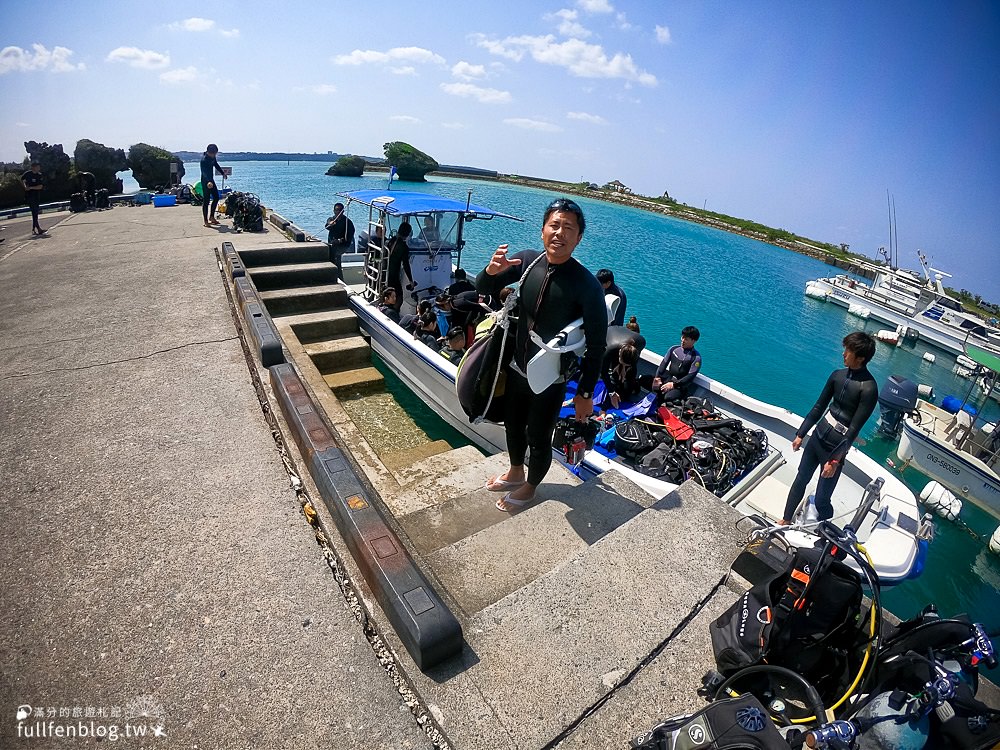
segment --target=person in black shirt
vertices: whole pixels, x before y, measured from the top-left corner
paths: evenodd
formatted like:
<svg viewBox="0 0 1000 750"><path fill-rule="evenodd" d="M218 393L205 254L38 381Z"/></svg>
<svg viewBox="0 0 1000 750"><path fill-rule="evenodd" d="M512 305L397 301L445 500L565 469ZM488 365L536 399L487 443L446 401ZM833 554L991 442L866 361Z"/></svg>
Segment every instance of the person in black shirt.
<svg viewBox="0 0 1000 750"><path fill-rule="evenodd" d="M389 242L387 285L396 289L397 295L397 310L401 307L403 298L402 270L412 282L408 285L411 289L413 276L410 265L410 254L407 242L412 233L411 224L403 222L399 227L397 233Z"/></svg>
<svg viewBox="0 0 1000 750"><path fill-rule="evenodd" d="M330 250L330 261L336 266L338 279L343 279L342 266L342 255L353 250L355 233L354 223L344 214L344 204L338 202L334 206L334 215L328 218L325 225L328 232L328 242Z"/></svg>
<svg viewBox="0 0 1000 750"><path fill-rule="evenodd" d="M30 171L23 172L22 179L26 194L26 201L31 210L32 220L32 235L43 235L44 231L39 225L40 199L44 184L40 163L36 160L32 160Z"/></svg>
<svg viewBox="0 0 1000 750"><path fill-rule="evenodd" d="M845 369L834 371L829 377L818 399L803 421L792 443L792 450L798 452L810 428L817 427L806 443L794 481L787 497L781 525L789 524L817 467L823 466L815 494L815 503L820 521L833 517L832 495L841 474L848 451L877 404L878 385L866 366L876 351L876 341L867 333L858 331L848 334L843 340Z"/></svg>
<svg viewBox="0 0 1000 750"><path fill-rule="evenodd" d="M204 226L209 227L220 225L215 215L220 196L215 179L215 173L224 174L223 169L217 162L218 146L215 144L209 144L200 162L201 180L203 192L203 207Z"/></svg>
<svg viewBox="0 0 1000 750"><path fill-rule="evenodd" d="M476 286L480 293L496 296L508 284L520 281L520 299L513 358L506 371L504 424L510 465L507 471L486 483L488 490L507 493L495 504L499 511L513 512L533 500L537 489L551 465L553 432L566 390L565 380L560 378L539 393L532 392L525 375L528 362L541 349L530 340L533 332L546 342L568 324L582 317L586 346L574 402L576 420L583 422L593 415L593 391L599 377L606 346L607 311L602 288L595 276L571 256L584 235L585 219L581 208L572 200L558 199L550 204L545 211L541 236L545 253L523 251L508 257L506 244L499 247L484 270L477 277Z"/></svg>
<svg viewBox="0 0 1000 750"><path fill-rule="evenodd" d="M597 279L601 284L604 289L604 294L611 294L619 297L619 303L613 320L610 325L620 326L624 325L627 298L623 290L615 283L614 274L610 269L602 268L595 274Z"/></svg>

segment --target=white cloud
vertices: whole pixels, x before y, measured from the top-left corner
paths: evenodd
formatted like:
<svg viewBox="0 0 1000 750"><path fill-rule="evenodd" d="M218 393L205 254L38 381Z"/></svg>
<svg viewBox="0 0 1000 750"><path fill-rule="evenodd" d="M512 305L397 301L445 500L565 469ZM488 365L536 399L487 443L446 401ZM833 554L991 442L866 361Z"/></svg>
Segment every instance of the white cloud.
<svg viewBox="0 0 1000 750"><path fill-rule="evenodd" d="M656 40L662 44L668 44L672 42L669 27L656 25L655 30Z"/></svg>
<svg viewBox="0 0 1000 750"><path fill-rule="evenodd" d="M625 12L621 12L616 15L616 25L618 29L624 31L628 31L634 28L633 24L628 21Z"/></svg>
<svg viewBox="0 0 1000 750"><path fill-rule="evenodd" d="M106 62L123 62L133 67L147 69L161 69L169 66L170 62L169 54L164 54L150 50L143 50L136 47L120 47L111 51L106 58Z"/></svg>
<svg viewBox="0 0 1000 750"><path fill-rule="evenodd" d="M456 78L467 81L485 77L487 72L483 65L475 65L464 61L460 61L451 68L452 75Z"/></svg>
<svg viewBox="0 0 1000 750"><path fill-rule="evenodd" d="M601 46L574 39L558 42L553 35L508 37L502 40L491 40L480 34L472 37L476 44L495 54L519 62L527 53L537 62L565 67L571 75L587 78L618 78L639 83L646 86L657 86L657 80L654 75L638 68L629 54L620 52L609 58Z"/></svg>
<svg viewBox="0 0 1000 750"><path fill-rule="evenodd" d="M311 84L313 85L297 86L293 87L293 91L298 92L304 92L311 93L323 96L336 93L337 89L335 85L331 84Z"/></svg>
<svg viewBox="0 0 1000 750"><path fill-rule="evenodd" d="M554 124L544 121L534 120L527 118L507 118L503 120L504 123L518 128L543 132L561 132L562 128Z"/></svg>
<svg viewBox="0 0 1000 750"><path fill-rule="evenodd" d="M606 124L607 122L602 116L581 112L567 112L567 118L569 119L587 122L594 124Z"/></svg>
<svg viewBox="0 0 1000 750"><path fill-rule="evenodd" d="M606 0L577 0L577 5L586 12L591 13L609 13L614 10L613 6Z"/></svg>
<svg viewBox="0 0 1000 750"><path fill-rule="evenodd" d="M234 29L226 30L220 29L219 33L224 37L230 38L234 38L239 37L240 33L239 29L233 28Z"/></svg>
<svg viewBox="0 0 1000 750"><path fill-rule="evenodd" d="M210 31L215 25L215 21L198 17L192 17L179 22L172 23L167 27L173 31L179 31L202 32Z"/></svg>
<svg viewBox="0 0 1000 750"><path fill-rule="evenodd" d="M160 74L160 80L165 83L170 84L178 84L191 82L197 80L199 76L197 68L189 66L184 68L171 70Z"/></svg>
<svg viewBox="0 0 1000 750"><path fill-rule="evenodd" d="M455 130L463 129L467 126L463 123L459 122L442 122L441 125L443 128Z"/></svg>
<svg viewBox="0 0 1000 750"><path fill-rule="evenodd" d="M402 66L398 67L394 67L389 70L396 75L416 75L416 71L415 67L411 66Z"/></svg>
<svg viewBox="0 0 1000 750"><path fill-rule="evenodd" d="M404 123L409 124L420 124L423 122L418 118L407 115L393 115L388 118L391 121Z"/></svg>
<svg viewBox="0 0 1000 750"><path fill-rule="evenodd" d="M559 33L565 36L576 38L585 38L591 36L591 32L580 24L577 20L578 15L576 10L569 9L561 9L555 13L545 15L545 21L559 21L558 29Z"/></svg>
<svg viewBox="0 0 1000 750"><path fill-rule="evenodd" d="M369 63L409 62L420 64L427 63L444 64L446 59L429 50L417 47L397 47L384 52L373 50L355 50L346 55L338 55L333 58L334 65L359 65Z"/></svg>
<svg viewBox="0 0 1000 750"><path fill-rule="evenodd" d="M16 122L15 125L20 128L24 128L31 127L31 123L21 122Z"/></svg>
<svg viewBox="0 0 1000 750"><path fill-rule="evenodd" d="M61 46L56 46L50 51L44 45L34 43L31 51L14 46L9 46L0 50L0 75L13 71L24 72L46 70L57 73L70 72L86 69L84 63L74 64L68 60L74 54L72 50Z"/></svg>
<svg viewBox="0 0 1000 750"><path fill-rule="evenodd" d="M488 88L480 87L470 83L442 83L441 88L447 93L452 95L477 99L481 103L506 103L512 100L511 92Z"/></svg>

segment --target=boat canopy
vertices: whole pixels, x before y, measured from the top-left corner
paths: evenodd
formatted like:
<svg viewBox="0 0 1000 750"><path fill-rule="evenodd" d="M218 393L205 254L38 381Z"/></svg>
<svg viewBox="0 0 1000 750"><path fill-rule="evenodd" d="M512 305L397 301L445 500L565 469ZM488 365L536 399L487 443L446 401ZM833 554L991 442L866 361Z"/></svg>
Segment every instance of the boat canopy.
<svg viewBox="0 0 1000 750"><path fill-rule="evenodd" d="M1000 352L991 348L989 349L979 345L966 341L965 346L966 355L977 363L995 372L1000 373Z"/></svg>
<svg viewBox="0 0 1000 750"><path fill-rule="evenodd" d="M496 211L487 207L438 195L408 191L402 191L375 189L340 192L337 196L382 210L392 216L406 216L445 212L464 214L466 218L489 219L497 217L523 221L517 217Z"/></svg>

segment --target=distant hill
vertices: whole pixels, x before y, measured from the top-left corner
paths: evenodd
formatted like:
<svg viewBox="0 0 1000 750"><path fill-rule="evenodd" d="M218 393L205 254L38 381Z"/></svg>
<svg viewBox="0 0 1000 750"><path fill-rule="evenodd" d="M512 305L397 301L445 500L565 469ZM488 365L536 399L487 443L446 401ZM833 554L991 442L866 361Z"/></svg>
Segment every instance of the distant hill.
<svg viewBox="0 0 1000 750"><path fill-rule="evenodd" d="M217 157L220 163L228 161L297 161L320 162L332 164L343 155L331 151L324 153L249 152L220 152ZM496 171L473 167L440 164L437 174L466 175L477 177L490 177L495 178L499 175ZM204 152L187 151L177 151L172 153L185 162L199 162ZM369 166L389 169L384 157L361 156Z"/></svg>

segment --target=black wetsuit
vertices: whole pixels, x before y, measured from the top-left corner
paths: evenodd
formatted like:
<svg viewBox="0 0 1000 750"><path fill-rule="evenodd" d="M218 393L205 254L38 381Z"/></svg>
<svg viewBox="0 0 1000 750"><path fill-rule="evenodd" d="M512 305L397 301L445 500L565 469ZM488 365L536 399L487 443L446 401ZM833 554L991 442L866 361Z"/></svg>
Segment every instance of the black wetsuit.
<svg viewBox="0 0 1000 750"><path fill-rule="evenodd" d="M211 156L206 152L200 162L201 179L203 200L202 205L205 224L209 222L209 216L214 216L220 196L215 176L215 170L222 174L222 167L218 164L217 157ZM211 182L212 188L208 187ZM211 199L211 206L208 205Z"/></svg>
<svg viewBox="0 0 1000 750"><path fill-rule="evenodd" d="M403 288L401 276L401 271L405 269L407 276L412 284L413 276L410 265L410 253L406 240L397 236L390 240L389 247L387 281L387 285L395 289L397 293L397 305L401 307L403 299Z"/></svg>
<svg viewBox="0 0 1000 750"><path fill-rule="evenodd" d="M31 210L33 226L33 231L42 232L39 222L41 190L25 190L26 201ZM22 174L22 181L27 188L33 188L44 183L42 173L29 170Z"/></svg>
<svg viewBox="0 0 1000 750"><path fill-rule="evenodd" d="M674 383L674 388L665 392L657 392L658 399L664 401L672 401L686 398L688 393L688 387L700 371L702 363L701 355L694 347L686 350L679 344L672 347L663 358L656 371L654 378L645 377L640 381L646 387L652 390L652 380L658 378L664 383L670 382Z"/></svg>
<svg viewBox="0 0 1000 750"><path fill-rule="evenodd" d="M551 439L565 393L565 382L561 379L538 394L532 391L524 375L528 362L540 349L530 339L529 332L534 330L542 340L548 341L574 320L583 317L586 346L578 382L578 392L592 392L598 379L606 346L607 314L603 290L596 277L572 257L562 264L550 265L544 257L532 266L541 253L534 251L522 251L508 257L522 262L492 277L483 270L477 277L476 286L479 293L497 296L504 287L518 281L532 267L521 282L518 319L513 360L507 371L504 418L508 452L512 466L522 466L528 454L527 482L533 486L539 485L549 469L552 458Z"/></svg>
<svg viewBox="0 0 1000 750"><path fill-rule="evenodd" d="M325 225L328 230L328 244L330 248L330 260L337 269L338 278L343 279L342 268L342 257L344 253L350 252L354 245L355 229L353 222L342 212L338 217L329 217Z"/></svg>
<svg viewBox="0 0 1000 750"><path fill-rule="evenodd" d="M847 368L834 371L829 377L819 397L796 433L797 437L804 438L810 429L816 426L813 435L806 440L797 474L786 501L783 520L790 521L805 492L806 487L817 468L832 460L838 461L835 473L829 478L820 477L815 495L815 501L820 521L833 517L832 494L842 472L847 453L876 406L878 397L878 385L865 365L855 371ZM838 424L833 426L827 417L827 412Z"/></svg>

